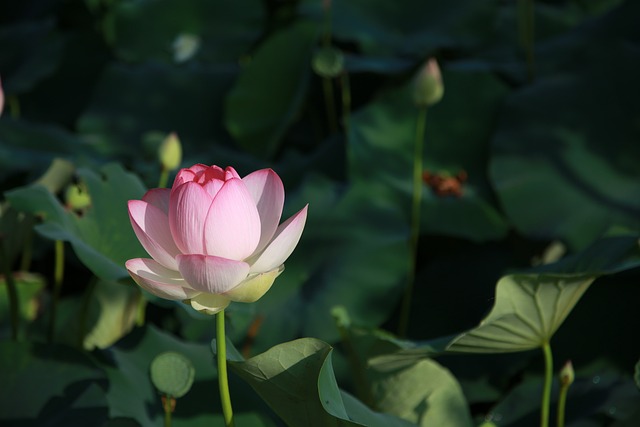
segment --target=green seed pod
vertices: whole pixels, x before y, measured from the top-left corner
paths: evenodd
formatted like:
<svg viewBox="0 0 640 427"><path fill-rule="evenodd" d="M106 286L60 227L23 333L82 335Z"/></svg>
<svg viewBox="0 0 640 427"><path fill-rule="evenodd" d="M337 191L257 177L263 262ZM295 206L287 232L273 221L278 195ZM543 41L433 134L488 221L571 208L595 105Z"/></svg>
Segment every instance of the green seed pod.
<svg viewBox="0 0 640 427"><path fill-rule="evenodd" d="M159 159L162 166L165 170L170 171L177 169L182 161L182 150L181 143L176 133L172 132L164 139L159 148Z"/></svg>
<svg viewBox="0 0 640 427"><path fill-rule="evenodd" d="M323 47L316 52L312 60L312 68L320 77L331 78L339 76L344 71L344 55L339 49L332 47Z"/></svg>
<svg viewBox="0 0 640 427"><path fill-rule="evenodd" d="M154 385L161 393L177 398L184 396L190 389L194 380L195 370L191 361L183 355L175 352L166 352L159 355L152 361L150 369L151 379Z"/></svg>
<svg viewBox="0 0 640 427"><path fill-rule="evenodd" d="M434 58L430 58L420 69L417 74L414 81L413 95L416 106L421 107L429 107L439 102L442 98L444 94L444 87L440 70L437 62Z"/></svg>

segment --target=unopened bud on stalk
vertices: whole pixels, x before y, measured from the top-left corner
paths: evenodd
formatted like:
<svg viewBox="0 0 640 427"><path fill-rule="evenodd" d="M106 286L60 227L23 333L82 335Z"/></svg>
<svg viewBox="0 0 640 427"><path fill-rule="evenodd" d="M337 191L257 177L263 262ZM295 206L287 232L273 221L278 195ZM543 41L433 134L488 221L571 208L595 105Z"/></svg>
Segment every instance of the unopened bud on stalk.
<svg viewBox="0 0 640 427"><path fill-rule="evenodd" d="M333 78L339 76L344 70L344 56L341 50L334 47L321 47L314 55L312 61L312 69L320 76L324 78Z"/></svg>
<svg viewBox="0 0 640 427"><path fill-rule="evenodd" d="M181 143L175 132L172 132L164 139L159 148L159 160L164 170L169 171L175 170L180 166L182 159L182 150Z"/></svg>
<svg viewBox="0 0 640 427"><path fill-rule="evenodd" d="M560 372L559 377L561 386L566 387L570 386L574 382L575 378L575 375L572 363L569 359L564 365Z"/></svg>
<svg viewBox="0 0 640 427"><path fill-rule="evenodd" d="M85 186L81 183L79 184L75 184L68 186L65 194L65 198L66 204L71 210L76 211L81 211L91 205L91 198Z"/></svg>
<svg viewBox="0 0 640 427"><path fill-rule="evenodd" d="M421 107L428 107L437 103L442 99L444 92L444 87L439 66L435 58L429 58L426 62L420 69L417 74L414 81L413 95L416 106Z"/></svg>

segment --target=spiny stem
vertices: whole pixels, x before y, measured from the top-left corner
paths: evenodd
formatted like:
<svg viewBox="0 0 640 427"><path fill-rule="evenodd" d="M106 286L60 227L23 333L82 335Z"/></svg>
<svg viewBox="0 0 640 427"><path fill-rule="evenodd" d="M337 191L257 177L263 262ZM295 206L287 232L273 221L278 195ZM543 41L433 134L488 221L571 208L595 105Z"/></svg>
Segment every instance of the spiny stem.
<svg viewBox="0 0 640 427"><path fill-rule="evenodd" d="M541 407L541 416L540 427L548 427L549 425L550 404L551 390L553 378L553 361L551 349L549 342L545 342L542 346L544 356L545 368L545 372L543 389Z"/></svg>
<svg viewBox="0 0 640 427"><path fill-rule="evenodd" d="M399 336L405 336L407 332L409 323L412 298L416 270L418 241L420 233L422 189L423 153L424 138L426 126L426 120L427 106L419 108L416 128L414 154L413 177L412 214L411 219L410 242L410 264L407 282L401 308L398 332Z"/></svg>
<svg viewBox="0 0 640 427"><path fill-rule="evenodd" d="M4 239L0 238L0 261L3 271L7 288L11 323L11 335L13 341L18 341L19 319L19 300L15 281L4 245Z"/></svg>
<svg viewBox="0 0 640 427"><path fill-rule="evenodd" d="M52 301L50 310L50 314L48 334L48 341L51 342L54 340L55 332L55 324L57 312L57 308L60 296L61 289L64 276L64 242L61 240L55 240L55 255L54 278Z"/></svg>
<svg viewBox="0 0 640 427"><path fill-rule="evenodd" d="M218 379L220 395L225 423L225 427L233 427L234 425L233 413L230 396L228 381L226 354L225 327L225 315L224 310L222 310L216 314L216 337L217 357Z"/></svg>

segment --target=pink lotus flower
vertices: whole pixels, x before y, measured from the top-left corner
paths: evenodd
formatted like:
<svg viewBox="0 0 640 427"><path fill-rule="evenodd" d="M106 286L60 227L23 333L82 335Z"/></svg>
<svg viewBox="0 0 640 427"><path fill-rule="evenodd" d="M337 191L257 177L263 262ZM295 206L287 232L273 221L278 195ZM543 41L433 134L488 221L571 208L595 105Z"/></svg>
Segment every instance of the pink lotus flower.
<svg viewBox="0 0 640 427"><path fill-rule="evenodd" d="M241 178L232 167L223 168L199 164L179 171L171 189L152 189L145 194L142 200L130 200L128 206L130 220L139 241L153 259L143 258L132 259L126 262L126 268L136 283L151 293L165 299L182 300L197 310L212 314L221 311L233 301L254 302L264 295L284 268L283 264L297 245L305 225L308 205L278 226L284 203L284 187L278 175L272 169L262 169Z"/></svg>

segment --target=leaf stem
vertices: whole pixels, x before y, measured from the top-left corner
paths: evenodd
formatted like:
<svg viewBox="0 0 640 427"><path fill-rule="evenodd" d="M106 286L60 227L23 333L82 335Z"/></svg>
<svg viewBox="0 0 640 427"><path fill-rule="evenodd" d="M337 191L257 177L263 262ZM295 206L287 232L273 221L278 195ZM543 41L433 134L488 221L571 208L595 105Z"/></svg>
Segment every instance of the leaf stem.
<svg viewBox="0 0 640 427"><path fill-rule="evenodd" d="M348 142L349 123L350 119L351 99L350 82L348 73L345 70L340 77L341 92L342 108L342 119L345 137Z"/></svg>
<svg viewBox="0 0 640 427"><path fill-rule="evenodd" d="M553 360L551 348L549 342L543 342L542 348L544 356L545 368L545 372L543 389L541 407L541 419L540 423L541 427L548 427L549 425L550 402L552 382L553 380Z"/></svg>
<svg viewBox="0 0 640 427"><path fill-rule="evenodd" d="M423 152L424 139L426 127L426 120L427 106L419 107L416 128L414 154L412 208L410 238L410 264L408 278L402 303L398 331L399 336L405 336L407 332L410 316L412 297L416 271L418 242L420 233L421 211L422 192Z"/></svg>
<svg viewBox="0 0 640 427"><path fill-rule="evenodd" d="M4 239L0 239L0 262L5 278L9 301L9 305L11 324L11 335L13 341L18 341L19 319L19 300L15 281L4 245Z"/></svg>
<svg viewBox="0 0 640 427"><path fill-rule="evenodd" d="M50 311L49 326L47 337L48 337L48 342L53 342L55 334L55 324L58 304L64 276L64 242L61 240L56 240L54 245L55 249L54 281L52 299Z"/></svg>
<svg viewBox="0 0 640 427"><path fill-rule="evenodd" d="M216 337L217 357L218 379L220 395L224 418L226 427L233 427L234 425L233 413L230 396L228 382L226 354L225 321L225 315L224 310L222 310L216 314Z"/></svg>
<svg viewBox="0 0 640 427"><path fill-rule="evenodd" d="M527 67L527 77L529 82L533 82L535 75L535 58L534 54L535 34L535 13L534 0L520 0L519 5L520 11L519 15L520 35L521 42L525 52Z"/></svg>
<svg viewBox="0 0 640 427"><path fill-rule="evenodd" d="M338 128L336 116L336 112L333 89L332 79L328 77L322 77L323 90L325 101L326 113L330 131L333 133L337 132Z"/></svg>

